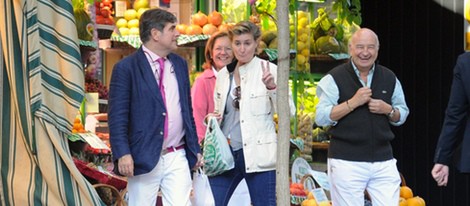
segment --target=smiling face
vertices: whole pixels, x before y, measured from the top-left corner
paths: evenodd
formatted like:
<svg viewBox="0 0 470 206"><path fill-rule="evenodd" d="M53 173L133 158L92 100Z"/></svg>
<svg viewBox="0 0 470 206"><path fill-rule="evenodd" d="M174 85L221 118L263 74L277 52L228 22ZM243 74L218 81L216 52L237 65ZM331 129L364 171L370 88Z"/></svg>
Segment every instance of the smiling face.
<svg viewBox="0 0 470 206"><path fill-rule="evenodd" d="M352 60L354 64L360 71L367 71L371 69L378 56L379 44L378 37L372 30L363 28L355 32L351 38L349 45L349 51Z"/></svg>
<svg viewBox="0 0 470 206"><path fill-rule="evenodd" d="M226 65L232 62L234 56L232 51L231 44L230 40L228 36L223 36L218 38L214 41L214 45L213 45L211 58L212 58L213 65L217 71L218 71Z"/></svg>
<svg viewBox="0 0 470 206"><path fill-rule="evenodd" d="M254 56L257 48L258 44L254 37L251 33L243 33L245 34L237 35L233 36L232 45L236 59L238 60L240 64L244 64L250 62Z"/></svg>

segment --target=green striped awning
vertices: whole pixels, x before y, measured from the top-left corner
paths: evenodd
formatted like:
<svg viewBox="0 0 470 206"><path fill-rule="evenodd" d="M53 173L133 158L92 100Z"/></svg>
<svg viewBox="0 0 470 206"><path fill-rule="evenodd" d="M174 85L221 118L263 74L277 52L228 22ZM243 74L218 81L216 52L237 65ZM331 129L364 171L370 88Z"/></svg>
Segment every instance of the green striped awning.
<svg viewBox="0 0 470 206"><path fill-rule="evenodd" d="M84 75L80 55L79 44L72 7L70 0L55 0L51 1L43 0L1 0L0 28L1 46L0 72L2 100L0 104L1 122L0 127L1 135L0 158L1 162L0 197L0 205L6 206L13 205L104 205L94 189L80 173L74 164L68 147L67 136L71 130L73 121L84 95Z"/></svg>

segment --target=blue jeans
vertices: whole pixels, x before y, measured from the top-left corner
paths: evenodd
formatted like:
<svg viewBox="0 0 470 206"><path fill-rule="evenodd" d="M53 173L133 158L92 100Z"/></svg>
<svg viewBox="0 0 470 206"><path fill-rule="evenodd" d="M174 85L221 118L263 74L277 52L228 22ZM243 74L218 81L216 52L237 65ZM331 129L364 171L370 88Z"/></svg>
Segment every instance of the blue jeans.
<svg viewBox="0 0 470 206"><path fill-rule="evenodd" d="M235 166L233 169L219 175L213 177L209 177L209 179L216 206L226 206L228 203L234 191L242 179L245 178L250 195L251 201L253 206L276 206L276 175L275 170L263 172L247 173L246 174L243 150L241 149L233 152L235 162Z"/></svg>

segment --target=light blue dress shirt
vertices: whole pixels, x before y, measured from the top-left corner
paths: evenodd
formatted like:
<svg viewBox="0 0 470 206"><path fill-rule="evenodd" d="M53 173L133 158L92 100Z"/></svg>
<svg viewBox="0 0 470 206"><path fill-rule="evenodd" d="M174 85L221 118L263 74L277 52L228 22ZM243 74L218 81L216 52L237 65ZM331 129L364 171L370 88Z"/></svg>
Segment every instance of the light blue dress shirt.
<svg viewBox="0 0 470 206"><path fill-rule="evenodd" d="M336 125L337 121L331 120L330 115L333 107L338 105L339 94L339 90L335 82L333 77L329 74L328 74L322 78L318 84L316 94L320 101L316 106L316 110L315 121L318 126L325 126ZM403 90L400 82L397 78L394 90L391 101L392 101L392 107L398 109L400 113L400 118L398 122L390 122L392 125L397 126L402 125L405 121L409 113L409 110L406 104ZM356 66L352 64L355 72L358 78L362 85L370 88L372 79L373 79L373 74L375 70L375 63L367 76L367 83L362 80L359 75L359 71Z"/></svg>

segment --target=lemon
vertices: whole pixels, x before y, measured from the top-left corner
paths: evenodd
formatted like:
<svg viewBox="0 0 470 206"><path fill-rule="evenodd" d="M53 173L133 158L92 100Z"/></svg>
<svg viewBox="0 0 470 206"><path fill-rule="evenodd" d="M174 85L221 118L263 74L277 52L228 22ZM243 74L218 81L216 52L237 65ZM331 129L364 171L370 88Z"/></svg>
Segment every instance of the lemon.
<svg viewBox="0 0 470 206"><path fill-rule="evenodd" d="M302 28L306 27L309 22L308 21L307 17L303 17L299 19L298 21L298 25L301 29Z"/></svg>
<svg viewBox="0 0 470 206"><path fill-rule="evenodd" d="M297 57L297 64L300 65L305 63L306 59L306 57L301 54L298 54Z"/></svg>
<svg viewBox="0 0 470 206"><path fill-rule="evenodd" d="M129 35L139 35L139 28L133 27L134 28L130 28L129 31Z"/></svg>
<svg viewBox="0 0 470 206"><path fill-rule="evenodd" d="M134 9L129 9L125 11L124 14L124 18L128 21L133 20L131 19L136 19L137 17L137 11Z"/></svg>
<svg viewBox="0 0 470 206"><path fill-rule="evenodd" d="M304 42L298 41L297 44L297 51L301 51L306 48L306 44Z"/></svg>
<svg viewBox="0 0 470 206"><path fill-rule="evenodd" d="M299 10L297 14L298 16L298 18L306 18L307 16L307 12L306 12Z"/></svg>
<svg viewBox="0 0 470 206"><path fill-rule="evenodd" d="M307 42L309 39L309 35L306 33L302 33L302 34L298 36L298 40L303 42Z"/></svg>
<svg viewBox="0 0 470 206"><path fill-rule="evenodd" d="M129 35L129 28L125 27L121 27L120 29L119 27L119 31L121 35L121 36L125 36Z"/></svg>
<svg viewBox="0 0 470 206"><path fill-rule="evenodd" d="M116 26L119 28L127 27L128 21L126 19L122 18L118 19L116 22Z"/></svg>
<svg viewBox="0 0 470 206"><path fill-rule="evenodd" d="M139 20L140 18L140 16L146 11L150 9L148 8L139 8L137 12L136 18L137 17Z"/></svg>
<svg viewBox="0 0 470 206"><path fill-rule="evenodd" d="M306 49L301 50L301 55L306 56L310 56L310 49L308 48L304 48Z"/></svg>
<svg viewBox="0 0 470 206"><path fill-rule="evenodd" d="M139 20L137 19L132 19L128 21L127 26L129 28L138 28L139 26Z"/></svg>

